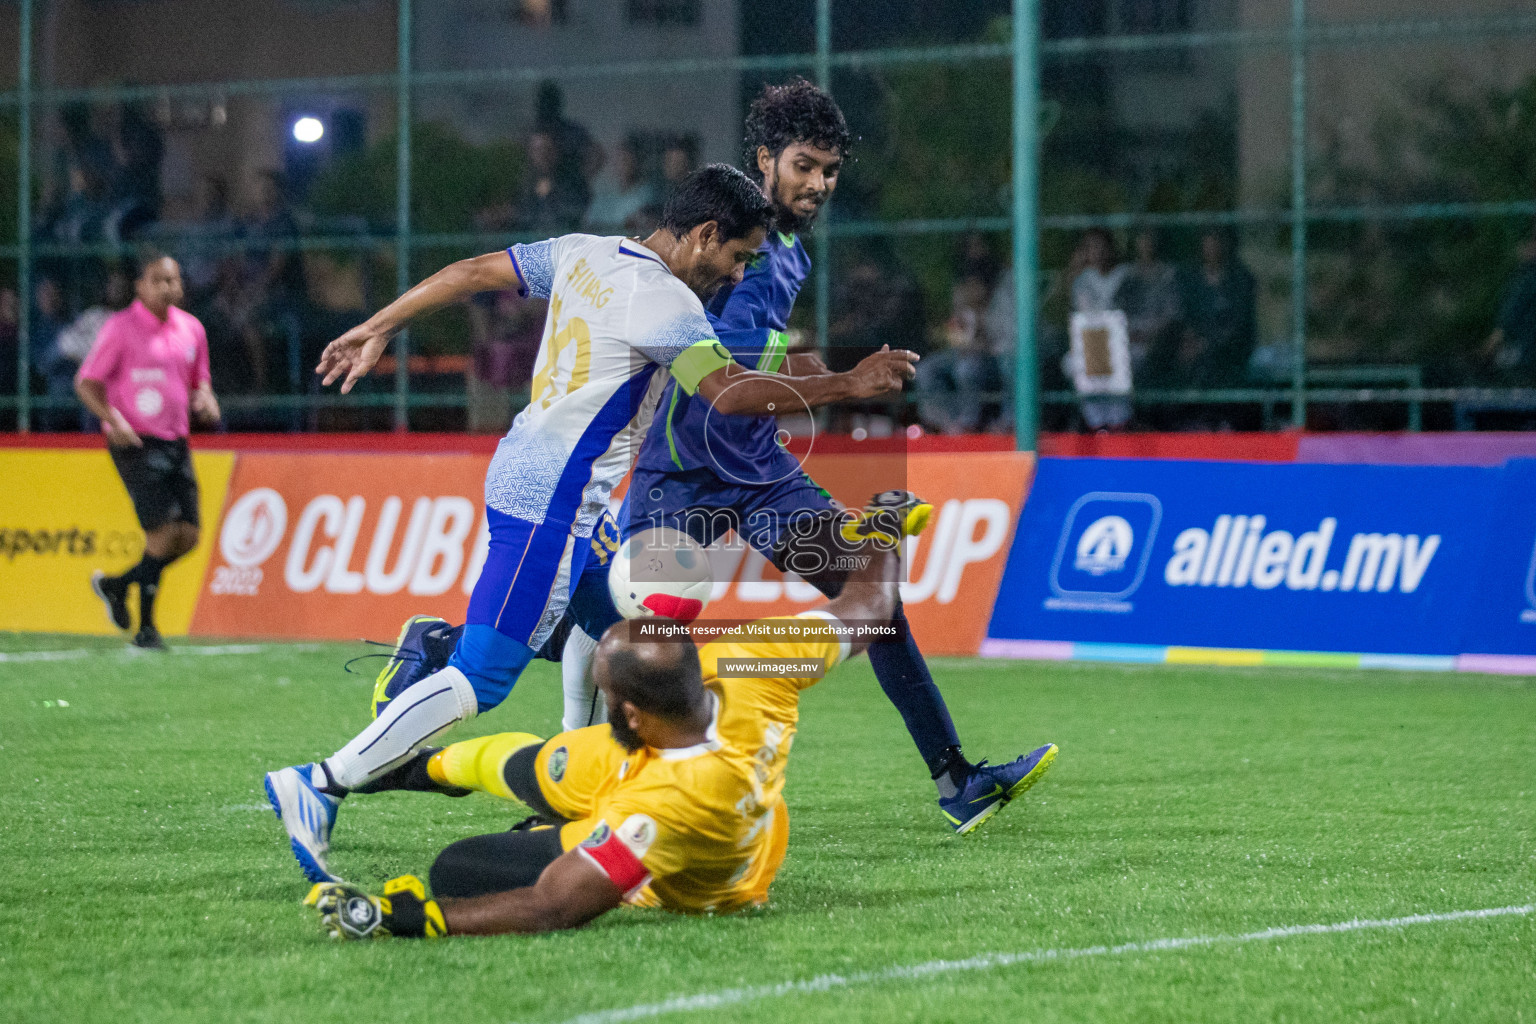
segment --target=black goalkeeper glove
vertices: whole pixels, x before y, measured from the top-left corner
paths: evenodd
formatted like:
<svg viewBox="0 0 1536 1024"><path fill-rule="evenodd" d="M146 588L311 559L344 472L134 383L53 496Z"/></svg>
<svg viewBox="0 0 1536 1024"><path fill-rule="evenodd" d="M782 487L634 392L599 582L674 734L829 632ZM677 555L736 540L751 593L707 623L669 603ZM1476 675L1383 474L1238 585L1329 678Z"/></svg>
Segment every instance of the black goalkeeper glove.
<svg viewBox="0 0 1536 1024"><path fill-rule="evenodd" d="M320 912L323 927L334 939L355 940L391 937L438 938L448 933L444 918L437 902L427 898L424 883L416 876L404 875L390 880L385 884L382 896L375 897L358 887L345 882L317 883L303 901Z"/></svg>

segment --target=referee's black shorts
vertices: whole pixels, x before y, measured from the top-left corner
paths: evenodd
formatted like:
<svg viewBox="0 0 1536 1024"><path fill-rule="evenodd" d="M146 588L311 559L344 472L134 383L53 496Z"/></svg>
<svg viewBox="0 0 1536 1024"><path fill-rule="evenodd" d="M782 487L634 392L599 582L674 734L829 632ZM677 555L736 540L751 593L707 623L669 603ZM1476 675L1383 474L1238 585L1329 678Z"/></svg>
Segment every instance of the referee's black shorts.
<svg viewBox="0 0 1536 1024"><path fill-rule="evenodd" d="M142 528L148 533L171 522L184 522L197 527L200 523L197 486L188 444L185 438L170 440L143 436L143 447L109 447L110 455L125 485Z"/></svg>

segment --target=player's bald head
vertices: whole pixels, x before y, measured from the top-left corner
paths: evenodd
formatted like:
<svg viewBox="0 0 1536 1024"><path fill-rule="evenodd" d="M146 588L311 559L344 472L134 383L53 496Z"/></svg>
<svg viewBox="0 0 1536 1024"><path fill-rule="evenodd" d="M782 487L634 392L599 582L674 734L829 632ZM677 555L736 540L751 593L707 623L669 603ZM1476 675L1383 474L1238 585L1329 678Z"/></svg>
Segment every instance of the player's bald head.
<svg viewBox="0 0 1536 1024"><path fill-rule="evenodd" d="M628 701L638 709L664 718L685 720L703 699L702 675L696 647L687 635L664 639L636 636L631 622L622 621L609 628L599 643L593 665L594 679L610 697L610 709L621 701Z"/></svg>

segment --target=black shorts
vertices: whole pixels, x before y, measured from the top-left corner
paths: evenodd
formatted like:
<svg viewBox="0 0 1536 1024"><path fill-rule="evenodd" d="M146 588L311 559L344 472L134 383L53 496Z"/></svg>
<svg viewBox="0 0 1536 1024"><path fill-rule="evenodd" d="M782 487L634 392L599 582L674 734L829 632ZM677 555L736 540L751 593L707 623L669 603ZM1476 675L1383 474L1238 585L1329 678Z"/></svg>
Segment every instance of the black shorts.
<svg viewBox="0 0 1536 1024"><path fill-rule="evenodd" d="M200 523L197 486L187 439L167 440L144 436L143 447L109 447L109 453L125 485L142 528L148 532L172 522L184 522L197 527Z"/></svg>

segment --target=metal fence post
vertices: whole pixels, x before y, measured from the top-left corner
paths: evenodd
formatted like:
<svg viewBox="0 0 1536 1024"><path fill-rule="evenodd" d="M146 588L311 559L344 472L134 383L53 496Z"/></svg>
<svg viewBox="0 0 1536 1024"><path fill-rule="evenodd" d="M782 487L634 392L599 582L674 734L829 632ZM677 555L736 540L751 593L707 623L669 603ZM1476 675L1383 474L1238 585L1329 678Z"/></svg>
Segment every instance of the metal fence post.
<svg viewBox="0 0 1536 1024"><path fill-rule="evenodd" d="M30 367L31 293L31 178L32 94L32 0L22 0L20 7L18 102L19 121L17 187L18 296L17 401L17 430L23 433L29 432L31 425Z"/></svg>
<svg viewBox="0 0 1536 1024"><path fill-rule="evenodd" d="M1296 429L1304 429L1306 422L1306 323L1307 301L1306 252L1307 221L1306 132L1306 68L1308 51L1306 36L1306 0L1291 0L1290 52L1292 65L1291 212L1291 266L1292 386L1293 392L1291 426Z"/></svg>
<svg viewBox="0 0 1536 1024"><path fill-rule="evenodd" d="M814 270L815 326L818 346L825 350L829 349L831 247L829 234L832 212L829 206L824 213L814 239ZM830 67L832 0L817 0L816 13L816 36L815 71L818 87L831 92Z"/></svg>
<svg viewBox="0 0 1536 1024"><path fill-rule="evenodd" d="M1039 0L1013 0L1013 62L1012 249L1016 331L1014 361L1014 426L1017 449L1032 452L1037 446L1039 407L1036 357L1038 244L1040 62L1039 47Z"/></svg>
<svg viewBox="0 0 1536 1024"><path fill-rule="evenodd" d="M411 0L397 0L398 27L397 32L397 172L396 245L396 294L402 294L411 286L410 259L411 237L410 202L411 176L410 169L411 147L411 49L412 9ZM396 432L409 430L410 347L408 331L401 331L394 342L396 361L393 425Z"/></svg>

